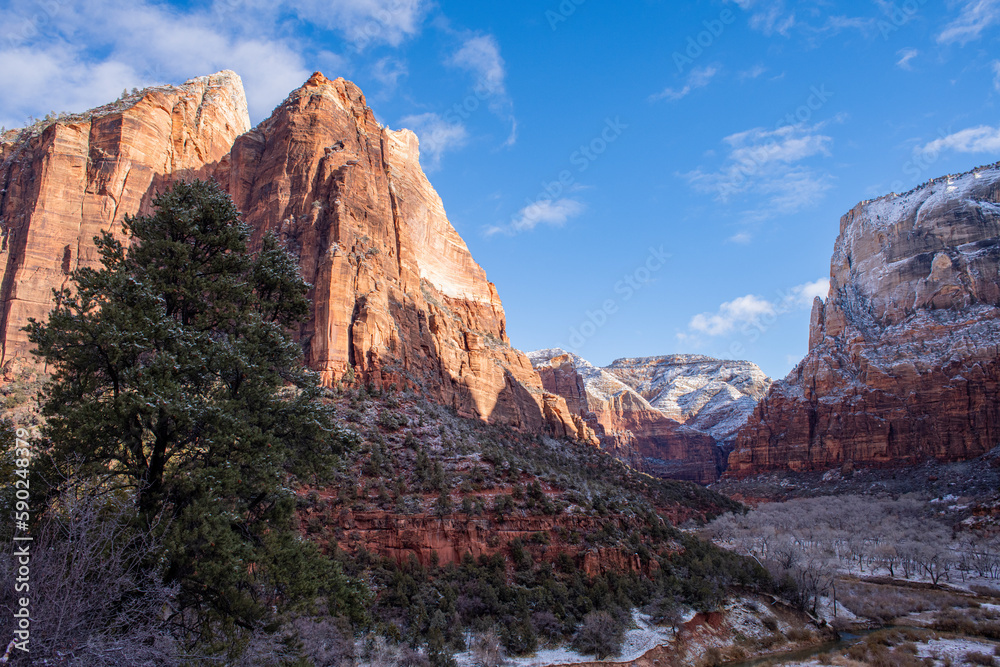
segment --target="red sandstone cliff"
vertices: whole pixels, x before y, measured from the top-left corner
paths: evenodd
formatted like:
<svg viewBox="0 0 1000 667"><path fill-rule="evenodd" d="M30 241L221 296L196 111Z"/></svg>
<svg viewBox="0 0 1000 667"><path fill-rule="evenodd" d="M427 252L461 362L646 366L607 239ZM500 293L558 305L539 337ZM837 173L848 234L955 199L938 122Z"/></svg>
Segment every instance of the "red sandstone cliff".
<svg viewBox="0 0 1000 667"><path fill-rule="evenodd" d="M636 469L663 477L707 484L717 480L723 466L725 453L711 436L679 423L652 405L640 394L607 369L597 368L575 355L556 349L529 353L547 391L561 395L571 411L584 417L598 435L603 447Z"/></svg>
<svg viewBox="0 0 1000 667"><path fill-rule="evenodd" d="M242 83L231 71L173 86L156 87L90 112L45 124L44 130L6 133L0 146L0 218L4 235L0 252L0 342L6 369L31 359L22 327L29 317L44 319L52 305L51 289L65 286L72 269L97 263L92 238L103 230L118 230L124 215L146 212L153 195L178 178L213 177L226 187L259 240L266 231L275 231L298 257L303 275L312 285L313 317L298 333L309 364L331 385L351 369L367 383L407 385L467 415L596 442L592 432L558 395L547 393L527 358L509 345L504 312L496 290L447 219L441 201L420 168L417 136L406 130L393 132L379 124L358 87L342 79L330 80L318 73L293 93L261 124L250 131Z"/></svg>
<svg viewBox="0 0 1000 667"><path fill-rule="evenodd" d="M9 131L0 138L0 328L0 363L9 366L32 361L25 332L20 331L29 317L44 320L52 306L51 289L65 287L71 270L99 263L92 238L105 230L119 231L124 215L147 211L153 194L174 179L207 176L215 163L228 153L235 138L250 128L242 82L234 73L226 71L190 80L183 85L154 88L94 110L39 127Z"/></svg>
<svg viewBox="0 0 1000 667"><path fill-rule="evenodd" d="M729 476L744 476L770 470L819 470L851 462L866 464L903 464L929 458L959 460L984 454L1000 441L1000 163L963 174L934 180L910 192L861 203L843 217L831 264L831 288L827 301L815 300L811 321L809 354L785 379L774 384L739 435L729 461Z"/></svg>

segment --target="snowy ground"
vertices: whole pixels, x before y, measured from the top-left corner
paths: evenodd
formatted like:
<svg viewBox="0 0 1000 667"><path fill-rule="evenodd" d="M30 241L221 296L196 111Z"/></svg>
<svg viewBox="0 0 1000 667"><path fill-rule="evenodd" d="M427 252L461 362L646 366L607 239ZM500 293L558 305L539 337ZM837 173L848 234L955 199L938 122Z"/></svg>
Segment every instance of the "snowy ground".
<svg viewBox="0 0 1000 667"><path fill-rule="evenodd" d="M610 662L625 662L637 659L656 646L667 644L674 638L672 629L653 625L648 616L633 610L633 622L635 627L627 632L621 654L605 659ZM532 657L508 658L508 664L514 667L539 667L597 661L593 656L582 655L566 647L550 649L540 649ZM471 652L464 652L454 655L460 667L470 667L474 664Z"/></svg>

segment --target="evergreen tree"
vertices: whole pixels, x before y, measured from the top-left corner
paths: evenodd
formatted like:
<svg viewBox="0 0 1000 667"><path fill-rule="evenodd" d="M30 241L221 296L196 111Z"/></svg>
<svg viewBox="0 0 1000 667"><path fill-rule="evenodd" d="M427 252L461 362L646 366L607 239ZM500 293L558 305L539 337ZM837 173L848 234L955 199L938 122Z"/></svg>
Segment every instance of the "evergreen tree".
<svg viewBox="0 0 1000 667"><path fill-rule="evenodd" d="M51 454L47 478L63 485L75 475L100 484L110 492L134 494L139 524L160 527L166 582L180 585L174 619L205 640L221 629L252 628L265 621L272 606L285 607L326 594L338 613L359 614L358 595L332 562L299 537L294 522L294 479L327 471L352 437L335 425L321 398L316 375L303 367L300 347L287 332L308 315L307 289L294 260L271 235L265 236L257 253L248 252L251 232L226 194L213 182L179 183L155 199L153 215L125 218L128 249L108 232L96 240L103 268L82 268L71 274L75 289L59 291L47 323L29 321L29 338L53 371L43 410L47 420L42 433Z"/></svg>

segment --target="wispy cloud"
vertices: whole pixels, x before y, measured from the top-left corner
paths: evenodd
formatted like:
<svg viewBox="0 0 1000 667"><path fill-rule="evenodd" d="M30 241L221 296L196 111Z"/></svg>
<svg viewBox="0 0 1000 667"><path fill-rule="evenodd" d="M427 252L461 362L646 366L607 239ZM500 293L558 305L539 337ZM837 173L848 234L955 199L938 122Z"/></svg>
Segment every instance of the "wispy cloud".
<svg viewBox="0 0 1000 667"><path fill-rule="evenodd" d="M758 64L749 69L739 72L738 76L741 81L755 79L764 74L768 70L762 65Z"/></svg>
<svg viewBox="0 0 1000 667"><path fill-rule="evenodd" d="M562 198L558 199L542 199L523 207L508 225L500 225L489 227L485 233L490 236L500 233L511 235L532 230L541 224L557 227L563 226L568 220L581 214L586 208L582 202L571 198Z"/></svg>
<svg viewBox="0 0 1000 667"><path fill-rule="evenodd" d="M828 155L832 138L819 132L822 125L795 124L772 129L755 128L725 137L723 141L729 149L722 166L715 170L695 169L682 175L696 191L714 195L722 202L728 202L741 195L754 195L763 198L763 205L745 214L748 220L760 220L776 214L794 213L815 202L830 186L830 177L799 163L814 156Z"/></svg>
<svg viewBox="0 0 1000 667"><path fill-rule="evenodd" d="M739 7L750 14L749 24L752 28L761 32L768 36L775 34L787 36L796 23L795 11L788 11L783 0L733 0Z"/></svg>
<svg viewBox="0 0 1000 667"><path fill-rule="evenodd" d="M935 154L944 150L951 150L964 153L995 153L1000 152L1000 129L984 125L962 130L930 142L918 150L922 153Z"/></svg>
<svg viewBox="0 0 1000 667"><path fill-rule="evenodd" d="M957 18L947 24L937 37L938 42L944 44L957 43L961 45L978 40L986 29L1000 21L1000 0L967 0L962 6Z"/></svg>
<svg viewBox="0 0 1000 667"><path fill-rule="evenodd" d="M650 101L658 101L663 99L667 99L673 101L680 100L696 89L702 88L708 85L712 79L721 69L716 66L707 66L705 67L696 67L692 69L687 78L685 85L679 89L668 87L660 92L650 96Z"/></svg>
<svg viewBox="0 0 1000 667"><path fill-rule="evenodd" d="M468 139L468 132L464 124L456 121L450 122L435 113L426 113L407 116L401 119L402 125L417 134L420 142L420 150L424 168L428 171L435 171L440 167L442 156L447 152L458 149L465 145Z"/></svg>
<svg viewBox="0 0 1000 667"><path fill-rule="evenodd" d="M378 60L372 65L370 70L373 77L387 88L391 89L395 88L399 80L408 75L408 70L406 62L392 57L386 56Z"/></svg>
<svg viewBox="0 0 1000 667"><path fill-rule="evenodd" d="M912 66L910 62L919 55L919 51L914 48L905 48L898 51L897 54L900 57L896 64L899 68L906 70L912 70Z"/></svg>
<svg viewBox="0 0 1000 667"><path fill-rule="evenodd" d="M991 63L994 78L993 81L994 88L1000 93L1000 60L996 60Z"/></svg>
<svg viewBox="0 0 1000 667"><path fill-rule="evenodd" d="M302 20L325 26L341 33L359 49L381 43L397 46L407 38L418 33L431 3L426 0L339 0L332 2L325 0L290 0L286 3Z"/></svg>
<svg viewBox="0 0 1000 667"><path fill-rule="evenodd" d="M475 77L474 88L477 94L487 99L489 107L492 112L510 123L511 129L505 144L512 145L516 142L516 119L513 114L513 104L508 95L506 88L506 67L500 52L500 47L496 38L489 34L470 34L465 37L460 48L445 61L446 64L467 71Z"/></svg>
<svg viewBox="0 0 1000 667"><path fill-rule="evenodd" d="M752 294L748 294L723 303L713 312L706 312L695 315L688 323L687 331L678 334L678 339L686 341L695 341L701 336L715 337L728 335L753 327L759 327L762 320L771 322L779 316L789 312L810 308L815 297L825 298L829 291L829 278L821 278L814 281L795 286L779 294L777 299L769 300Z"/></svg>
<svg viewBox="0 0 1000 667"><path fill-rule="evenodd" d="M214 9L184 13L151 2L117 0L82 0L74 3L62 3L37 29L25 32L22 40L4 40L0 45L0 87L4 92L0 114L3 124L21 124L27 114L38 115L38 111L79 111L113 100L126 88L183 81L191 77L230 68L240 73L247 89L252 119L259 120L311 74L298 51L280 38L267 38L268 30L255 29L240 21L219 21ZM0 25L17 26L28 20L11 8L0 9Z"/></svg>

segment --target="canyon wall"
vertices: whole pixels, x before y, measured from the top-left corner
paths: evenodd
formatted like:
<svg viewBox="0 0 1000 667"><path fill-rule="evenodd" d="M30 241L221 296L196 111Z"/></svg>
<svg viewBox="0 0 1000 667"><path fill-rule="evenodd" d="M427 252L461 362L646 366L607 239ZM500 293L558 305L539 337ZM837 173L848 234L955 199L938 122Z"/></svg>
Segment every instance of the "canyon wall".
<svg viewBox="0 0 1000 667"><path fill-rule="evenodd" d="M316 73L251 131L241 80L233 72L222 72L180 85L151 88L89 112L6 133L0 146L0 215L2 234L0 253L0 344L6 373L33 360L22 328L30 316L43 320L52 306L51 289L67 287L72 269L98 265L93 237L106 229L119 233L124 215L149 212L151 199L175 180L212 177L225 187L254 231L253 244L273 231L298 258L303 276L311 285L312 315L297 334L309 365L321 373L324 383L333 384L350 374L376 386L410 387L467 415L594 442L594 433L560 396L546 391L527 358L509 345L503 308L495 288L446 217L442 203L420 168L417 137L407 130L393 131L380 125L355 84Z"/></svg>
<svg viewBox="0 0 1000 667"><path fill-rule="evenodd" d="M598 435L602 447L638 470L666 478L689 480L705 484L715 481L724 467L726 451L713 436L682 423L683 415L671 416L654 404L616 373L616 367L632 370L631 378L636 381L642 361L649 361L645 370L656 367L656 362L647 360L619 360L607 368L596 367L578 356L559 349L534 351L528 355L541 376L545 389L564 397L569 408L582 416ZM667 386L657 384L662 392L669 393Z"/></svg>
<svg viewBox="0 0 1000 667"><path fill-rule="evenodd" d="M978 456L1000 444L1000 163L937 179L902 195L893 194L860 204L843 216L831 263L831 286L827 300L815 300L810 325L808 354L784 380L776 382L737 437L726 474L739 477L772 470L821 470L845 464L900 465L928 459L957 460Z"/></svg>
<svg viewBox="0 0 1000 667"><path fill-rule="evenodd" d="M20 331L30 316L43 321L53 305L52 290L67 287L71 270L100 264L92 238L104 231L120 233L124 215L148 212L153 193L179 178L205 177L229 151L235 139L250 128L246 99L239 76L225 70L214 75L195 78L182 85L152 88L87 113L4 133L0 141L0 361L8 369L34 363L25 331Z"/></svg>

